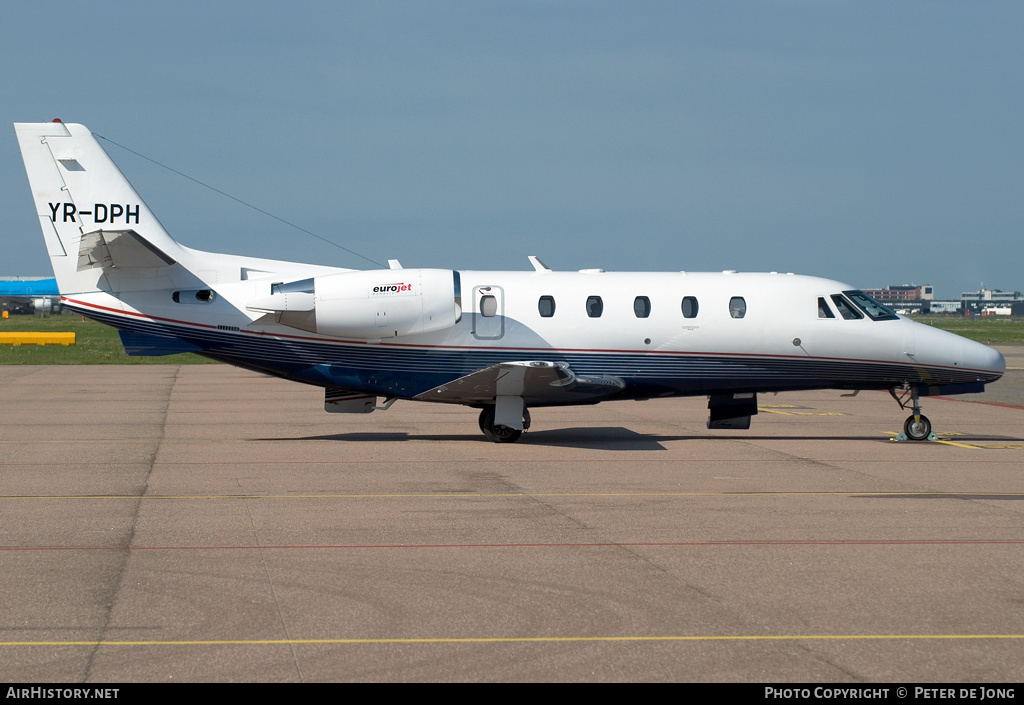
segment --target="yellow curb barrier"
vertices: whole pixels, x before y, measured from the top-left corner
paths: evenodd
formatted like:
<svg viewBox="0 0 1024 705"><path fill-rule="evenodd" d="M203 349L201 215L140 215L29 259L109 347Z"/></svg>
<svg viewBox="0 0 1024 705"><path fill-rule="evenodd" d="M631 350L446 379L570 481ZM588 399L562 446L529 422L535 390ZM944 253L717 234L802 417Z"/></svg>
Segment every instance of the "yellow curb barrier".
<svg viewBox="0 0 1024 705"><path fill-rule="evenodd" d="M41 345L73 345L76 341L76 334L73 332L0 332L0 344L11 345L15 346L28 344Z"/></svg>

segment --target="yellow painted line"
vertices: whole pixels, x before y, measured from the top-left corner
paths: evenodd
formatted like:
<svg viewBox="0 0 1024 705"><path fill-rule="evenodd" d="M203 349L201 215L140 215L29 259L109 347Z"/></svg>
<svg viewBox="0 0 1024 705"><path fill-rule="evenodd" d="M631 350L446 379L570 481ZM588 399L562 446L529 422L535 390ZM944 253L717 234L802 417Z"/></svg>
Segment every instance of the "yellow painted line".
<svg viewBox="0 0 1024 705"><path fill-rule="evenodd" d="M769 641L822 640L836 641L849 640L978 640L982 639L1013 640L1024 639L1024 634L902 634L856 635L719 635L564 637L489 637L421 638L276 639L174 640L149 640L127 641L103 640L79 641L20 641L0 642L0 647L25 646L187 646L226 645L275 645L430 644L501 643L559 643L582 642L645 642Z"/></svg>
<svg viewBox="0 0 1024 705"><path fill-rule="evenodd" d="M941 439L937 439L933 442L937 443L954 446L971 449L980 449L978 446L969 444L956 442Z"/></svg>
<svg viewBox="0 0 1024 705"><path fill-rule="evenodd" d="M0 344L7 344L17 346L27 344L45 345L49 344L70 345L75 344L76 336L75 332L0 332Z"/></svg>
<svg viewBox="0 0 1024 705"><path fill-rule="evenodd" d="M977 442L973 443L967 442L957 442L943 438L939 438L932 442L948 445L972 449L1024 449L1024 443L1006 443L1002 444ZM943 433L944 436L949 435L949 436L966 435L961 433Z"/></svg>
<svg viewBox="0 0 1024 705"><path fill-rule="evenodd" d="M691 497L792 496L882 496L886 497L901 496L947 496L951 497L980 496L988 497L997 496L1017 497L1024 495L1022 492L998 492L928 491L910 492L888 491L852 491L796 491L790 492L768 491L610 493L480 493L470 492L387 494L298 494L276 495L245 494L203 495L14 495L0 496L0 501L33 499L54 500L174 500L215 499L380 499L403 498L490 498L557 497Z"/></svg>
<svg viewBox="0 0 1024 705"><path fill-rule="evenodd" d="M965 442L959 442L951 440L945 437L952 436L964 436L968 434L958 432L944 432L943 436L931 442L936 443L964 448L977 450L996 449L1024 449L1024 443L1009 443L1003 444L976 442L977 443ZM893 441L898 434L894 432L886 431Z"/></svg>
<svg viewBox="0 0 1024 705"><path fill-rule="evenodd" d="M841 412L823 412L801 411L782 411L778 408L758 407L758 411L762 412L786 415L799 415L822 416L844 416L848 414ZM794 407L785 407L788 408L796 408Z"/></svg>

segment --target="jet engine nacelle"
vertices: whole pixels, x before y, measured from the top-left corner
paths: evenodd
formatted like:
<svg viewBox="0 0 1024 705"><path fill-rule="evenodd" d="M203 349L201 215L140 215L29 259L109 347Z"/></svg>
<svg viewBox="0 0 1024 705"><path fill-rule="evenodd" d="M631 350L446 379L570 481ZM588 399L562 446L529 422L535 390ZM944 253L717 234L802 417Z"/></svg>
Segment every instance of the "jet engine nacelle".
<svg viewBox="0 0 1024 705"><path fill-rule="evenodd" d="M59 312L59 308L56 304L53 298L47 297L40 297L36 298L33 298L31 303L34 311L44 313Z"/></svg>
<svg viewBox="0 0 1024 705"><path fill-rule="evenodd" d="M419 269L393 269L349 272L319 276L310 280L277 286L273 295L250 302L248 309L277 313L277 321L282 324L328 336L371 340L438 331L454 326L461 317L461 290L459 273L451 270Z"/></svg>

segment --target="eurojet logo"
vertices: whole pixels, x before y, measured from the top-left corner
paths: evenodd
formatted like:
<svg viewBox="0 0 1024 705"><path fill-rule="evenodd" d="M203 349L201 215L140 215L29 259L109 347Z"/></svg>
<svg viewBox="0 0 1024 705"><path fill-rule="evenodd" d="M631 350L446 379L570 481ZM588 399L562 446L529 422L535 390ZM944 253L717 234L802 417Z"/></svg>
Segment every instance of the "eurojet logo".
<svg viewBox="0 0 1024 705"><path fill-rule="evenodd" d="M394 283L372 287L372 294L373 296L396 294L406 292L411 292L412 288L412 283Z"/></svg>
<svg viewBox="0 0 1024 705"><path fill-rule="evenodd" d="M115 224L119 221L126 224L139 224L139 218L140 206L127 204L95 204L91 210L78 209L74 203L48 203L51 213L52 222L57 223L59 218L64 223L71 222L78 223L77 217L90 216L94 224L107 223Z"/></svg>

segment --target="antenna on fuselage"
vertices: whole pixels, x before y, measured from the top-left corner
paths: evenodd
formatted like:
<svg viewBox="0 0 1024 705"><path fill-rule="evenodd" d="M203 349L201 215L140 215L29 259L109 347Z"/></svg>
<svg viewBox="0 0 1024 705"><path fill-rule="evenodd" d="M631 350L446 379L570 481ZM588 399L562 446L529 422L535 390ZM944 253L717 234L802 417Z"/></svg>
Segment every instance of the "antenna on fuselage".
<svg viewBox="0 0 1024 705"><path fill-rule="evenodd" d="M553 271L537 257L532 255L527 257L536 271L541 272L548 272Z"/></svg>

